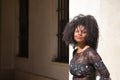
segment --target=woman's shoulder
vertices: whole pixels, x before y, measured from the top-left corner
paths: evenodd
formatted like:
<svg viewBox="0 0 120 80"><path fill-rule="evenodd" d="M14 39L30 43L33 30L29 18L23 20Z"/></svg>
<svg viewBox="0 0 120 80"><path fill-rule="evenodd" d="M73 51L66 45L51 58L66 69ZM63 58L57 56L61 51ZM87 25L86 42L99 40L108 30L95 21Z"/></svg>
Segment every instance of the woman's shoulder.
<svg viewBox="0 0 120 80"><path fill-rule="evenodd" d="M98 54L96 50L94 48L90 47L85 51L89 54L87 55L91 55L89 56L97 55Z"/></svg>
<svg viewBox="0 0 120 80"><path fill-rule="evenodd" d="M96 50L92 48L89 48L88 51L87 56L88 54L88 58L94 60L94 61L98 61L102 59Z"/></svg>
<svg viewBox="0 0 120 80"><path fill-rule="evenodd" d="M94 52L97 52L94 48L90 47L89 46L88 51Z"/></svg>

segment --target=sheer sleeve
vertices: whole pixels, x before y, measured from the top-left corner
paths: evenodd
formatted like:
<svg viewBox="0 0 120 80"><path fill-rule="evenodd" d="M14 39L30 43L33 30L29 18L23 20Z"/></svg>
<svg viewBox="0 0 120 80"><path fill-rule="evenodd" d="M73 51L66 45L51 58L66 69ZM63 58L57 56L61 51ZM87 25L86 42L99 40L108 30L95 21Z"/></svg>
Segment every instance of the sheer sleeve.
<svg viewBox="0 0 120 80"><path fill-rule="evenodd" d="M110 75L106 67L98 53L94 50L90 50L92 51L89 51L89 58L91 62L97 71L99 72L100 76L100 80L109 80L110 79L109 76Z"/></svg>

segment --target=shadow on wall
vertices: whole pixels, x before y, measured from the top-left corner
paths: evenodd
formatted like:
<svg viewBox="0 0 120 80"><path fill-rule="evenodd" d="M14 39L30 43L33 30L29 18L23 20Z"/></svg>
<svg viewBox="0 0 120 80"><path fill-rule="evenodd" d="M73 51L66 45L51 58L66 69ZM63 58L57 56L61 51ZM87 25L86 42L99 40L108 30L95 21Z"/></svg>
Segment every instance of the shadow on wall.
<svg viewBox="0 0 120 80"><path fill-rule="evenodd" d="M15 76L14 80L58 80L51 77L44 76L37 74L35 74L30 72L20 71L15 71Z"/></svg>
<svg viewBox="0 0 120 80"><path fill-rule="evenodd" d="M0 80L14 80L14 70L0 70Z"/></svg>

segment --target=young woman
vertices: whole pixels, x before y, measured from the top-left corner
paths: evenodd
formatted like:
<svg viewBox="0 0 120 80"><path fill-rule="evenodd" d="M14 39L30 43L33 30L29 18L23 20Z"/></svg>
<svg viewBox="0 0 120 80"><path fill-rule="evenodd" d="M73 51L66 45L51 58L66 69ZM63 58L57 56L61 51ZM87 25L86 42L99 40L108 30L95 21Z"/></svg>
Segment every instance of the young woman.
<svg viewBox="0 0 120 80"><path fill-rule="evenodd" d="M74 48L73 55L73 57L70 63L70 71L73 76L73 80L96 80L96 70L100 75L100 80L109 80L109 75L110 75L106 67L101 58L97 52L96 50L97 48L99 34L98 25L95 18L94 17L90 15L86 15L86 16L82 14L81 14L77 16L72 20L72 21L67 24L63 33L63 39L67 45L70 44L72 44Z"/></svg>

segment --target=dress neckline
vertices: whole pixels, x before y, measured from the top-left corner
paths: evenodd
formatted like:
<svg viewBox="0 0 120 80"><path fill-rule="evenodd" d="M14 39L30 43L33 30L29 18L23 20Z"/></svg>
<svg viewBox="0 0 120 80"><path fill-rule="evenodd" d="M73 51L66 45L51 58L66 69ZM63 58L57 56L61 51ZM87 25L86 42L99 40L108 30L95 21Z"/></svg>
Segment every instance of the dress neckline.
<svg viewBox="0 0 120 80"><path fill-rule="evenodd" d="M77 52L78 49L76 49L76 53L79 54L80 54L88 50L90 47L88 47L86 48L80 52Z"/></svg>

